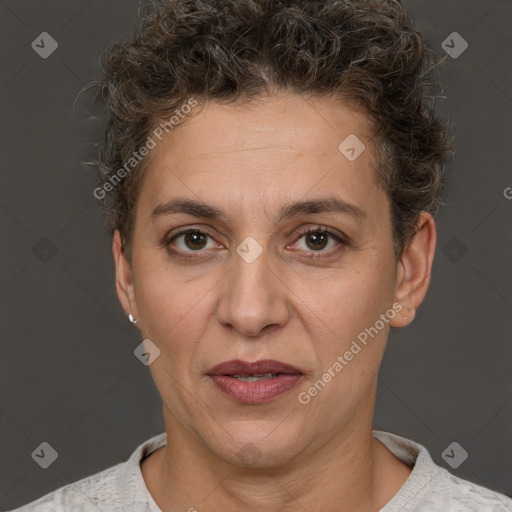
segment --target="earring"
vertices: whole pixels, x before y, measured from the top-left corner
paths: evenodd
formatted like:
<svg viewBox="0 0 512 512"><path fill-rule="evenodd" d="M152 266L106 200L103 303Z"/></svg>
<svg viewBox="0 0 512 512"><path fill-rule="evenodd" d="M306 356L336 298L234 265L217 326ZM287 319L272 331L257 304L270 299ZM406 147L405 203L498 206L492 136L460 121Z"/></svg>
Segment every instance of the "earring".
<svg viewBox="0 0 512 512"><path fill-rule="evenodd" d="M139 320L138 319L134 319L133 315L130 313L128 317L130 322L135 325L138 324Z"/></svg>

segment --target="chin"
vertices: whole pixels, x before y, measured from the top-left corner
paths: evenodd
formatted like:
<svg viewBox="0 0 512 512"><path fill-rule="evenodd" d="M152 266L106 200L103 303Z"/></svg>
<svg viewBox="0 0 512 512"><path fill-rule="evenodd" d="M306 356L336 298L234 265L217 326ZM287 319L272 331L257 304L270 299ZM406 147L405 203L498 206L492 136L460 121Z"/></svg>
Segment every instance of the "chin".
<svg viewBox="0 0 512 512"><path fill-rule="evenodd" d="M286 465L300 452L301 441L297 433L302 429L292 429L289 424L284 425L274 421L252 421L234 422L225 430L220 428L210 434L220 436L204 440L214 454L221 459L231 464L244 467L266 469Z"/></svg>

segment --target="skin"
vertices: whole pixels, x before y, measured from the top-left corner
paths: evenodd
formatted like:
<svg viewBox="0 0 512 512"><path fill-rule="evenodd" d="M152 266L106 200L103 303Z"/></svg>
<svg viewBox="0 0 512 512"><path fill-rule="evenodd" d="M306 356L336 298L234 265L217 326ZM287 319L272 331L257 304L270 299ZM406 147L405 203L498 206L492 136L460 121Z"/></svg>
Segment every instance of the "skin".
<svg viewBox="0 0 512 512"><path fill-rule="evenodd" d="M143 338L150 338L162 353L149 367L162 399L168 444L144 459L140 467L150 493L163 511L318 511L377 511L393 498L412 471L371 435L378 374L390 326L402 327L411 322L427 291L436 241L435 223L429 214L421 213L416 235L398 262L394 258L388 196L375 182L370 126L364 114L319 99L277 94L251 105L210 103L198 109L153 149L137 204L131 263L123 254L118 231L113 240L117 292L125 312L138 319ZM214 364L233 359L274 359L294 365L305 373L299 385L269 403L255 405L239 404L221 394L205 374ZM306 406L298 402L298 393L308 390L364 330L374 324L396 302L403 308ZM277 222L278 210L288 202L334 196L358 206L366 214L363 223L341 213L308 213ZM200 200L224 210L226 218L223 222L182 213L150 218L154 207L177 196ZM350 133L366 143L366 150L352 163L337 148ZM263 248L260 257L248 264L235 250L250 235ZM320 242L300 231L322 227L349 237L352 243L346 247L333 237ZM169 242L180 228L197 228L210 235L194 241L182 236ZM251 466L238 456L250 444L258 459ZM187 260L174 257L167 247L192 256Z"/></svg>

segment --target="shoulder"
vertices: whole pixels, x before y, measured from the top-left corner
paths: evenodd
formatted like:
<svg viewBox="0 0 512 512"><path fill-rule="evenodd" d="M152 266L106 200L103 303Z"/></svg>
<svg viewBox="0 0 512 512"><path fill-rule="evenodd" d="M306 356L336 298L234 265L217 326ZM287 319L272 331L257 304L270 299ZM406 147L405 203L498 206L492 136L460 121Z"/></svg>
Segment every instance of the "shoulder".
<svg viewBox="0 0 512 512"><path fill-rule="evenodd" d="M430 486L423 499L422 506L418 511L430 511L477 512L512 512L512 499L502 494L469 481L455 476L443 468L437 466L435 474Z"/></svg>
<svg viewBox="0 0 512 512"><path fill-rule="evenodd" d="M412 467L412 472L400 490L393 498L380 512L512 512L512 499L502 494L469 481L455 476L445 469L435 464L426 448L417 442L384 431L374 431L373 435L382 442L400 460Z"/></svg>
<svg viewBox="0 0 512 512"><path fill-rule="evenodd" d="M108 505L115 503L116 496L117 492L116 487L118 475L123 464L122 463L73 483L60 488L28 504L16 509L10 512L86 512L93 511L97 512L102 505L106 505L105 497L110 496ZM115 510L110 507L109 510Z"/></svg>
<svg viewBox="0 0 512 512"><path fill-rule="evenodd" d="M151 510L158 510L147 490L140 468L140 462L148 455L166 443L166 434L164 433L147 440L138 446L126 462L122 462L109 468L58 489L30 503L10 512L144 512Z"/></svg>

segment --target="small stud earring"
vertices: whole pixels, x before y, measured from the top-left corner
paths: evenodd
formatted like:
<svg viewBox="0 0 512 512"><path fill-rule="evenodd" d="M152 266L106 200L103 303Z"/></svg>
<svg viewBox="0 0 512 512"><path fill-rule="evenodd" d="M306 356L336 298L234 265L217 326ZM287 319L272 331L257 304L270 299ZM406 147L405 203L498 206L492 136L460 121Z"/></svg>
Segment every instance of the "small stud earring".
<svg viewBox="0 0 512 512"><path fill-rule="evenodd" d="M134 318L132 314L130 313L128 317L130 322L135 325L138 324L139 320L135 319Z"/></svg>

